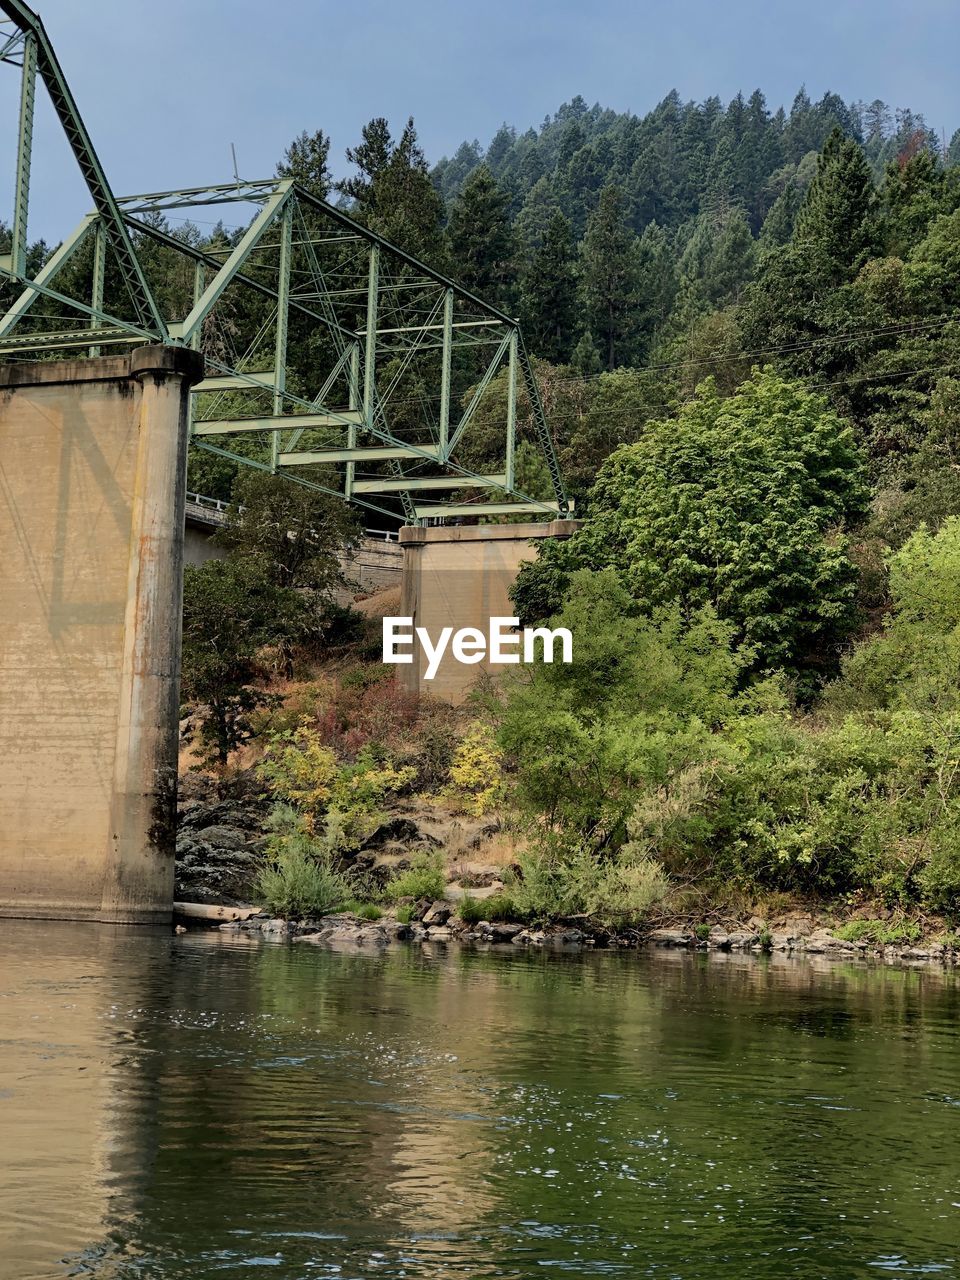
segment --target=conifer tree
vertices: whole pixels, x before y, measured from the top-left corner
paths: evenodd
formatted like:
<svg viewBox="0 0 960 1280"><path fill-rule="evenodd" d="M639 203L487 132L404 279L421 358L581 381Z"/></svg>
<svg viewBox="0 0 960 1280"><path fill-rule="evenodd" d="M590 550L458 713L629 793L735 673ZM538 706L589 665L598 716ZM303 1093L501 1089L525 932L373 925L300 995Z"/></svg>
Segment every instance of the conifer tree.
<svg viewBox="0 0 960 1280"><path fill-rule="evenodd" d="M861 148L853 139L845 138L839 128L835 128L828 138L821 153L816 174L797 217L793 242L798 246L816 246L828 277L827 282L836 284L849 277L877 241L876 195L870 170Z"/></svg>
<svg viewBox="0 0 960 1280"><path fill-rule="evenodd" d="M332 185L332 175L328 164L330 139L321 128L312 134L302 131L285 151L283 160L277 165L277 176L284 178L292 178L296 183L321 200L326 200Z"/></svg>
<svg viewBox="0 0 960 1280"><path fill-rule="evenodd" d="M540 247L533 256L521 279L521 313L526 334L533 352L553 363L567 363L577 334L577 281L576 262L570 224L558 209L547 228Z"/></svg>
<svg viewBox="0 0 960 1280"><path fill-rule="evenodd" d="M792 235L800 202L800 199L796 183L791 181L784 188L771 207L762 225L759 238L759 247L762 253L788 243Z"/></svg>
<svg viewBox="0 0 960 1280"><path fill-rule="evenodd" d="M508 215L509 198L499 185L486 164L481 164L468 177L451 211L447 234L452 270L459 283L494 305L502 306L508 303L515 256L514 239Z"/></svg>
<svg viewBox="0 0 960 1280"><path fill-rule="evenodd" d="M632 342L635 337L639 299L637 294L638 264L635 235L627 224L624 197L618 186L609 185L602 191L597 209L589 218L581 248L583 300L592 326L601 343L602 357L606 368L611 371L628 360Z"/></svg>
<svg viewBox="0 0 960 1280"><path fill-rule="evenodd" d="M371 228L399 247L437 267L445 264L442 228L443 204L430 175L424 154L419 145L412 117L408 121L398 142L394 143L386 120L381 117L371 121L363 128L361 144L346 151L347 159L359 169L358 174L338 184L338 190L355 201L354 214Z"/></svg>
<svg viewBox="0 0 960 1280"><path fill-rule="evenodd" d="M514 222L514 229L517 239L518 251L527 258L541 245L548 226L559 206L549 180L545 177L540 177L527 193L523 205Z"/></svg>

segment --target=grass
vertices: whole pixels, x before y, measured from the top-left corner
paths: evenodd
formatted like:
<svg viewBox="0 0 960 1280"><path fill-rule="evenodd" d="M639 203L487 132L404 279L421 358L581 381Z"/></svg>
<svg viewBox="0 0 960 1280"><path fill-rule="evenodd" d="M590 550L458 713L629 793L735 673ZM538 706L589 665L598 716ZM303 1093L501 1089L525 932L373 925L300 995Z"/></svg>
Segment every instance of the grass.
<svg viewBox="0 0 960 1280"><path fill-rule="evenodd" d="M349 904L348 909L359 918L368 921L376 921L382 918L383 912L381 908L374 903L354 903Z"/></svg>
<svg viewBox="0 0 960 1280"><path fill-rule="evenodd" d="M853 942L865 941L879 945L893 945L914 943L920 940L922 933L921 925L914 921L902 921L895 923L874 919L851 921L839 927L835 932L836 936L842 940Z"/></svg>
<svg viewBox="0 0 960 1280"><path fill-rule="evenodd" d="M458 914L464 922L474 924L483 921L507 921L516 919L516 914L509 894L499 893L481 900L466 894L458 905Z"/></svg>
<svg viewBox="0 0 960 1280"><path fill-rule="evenodd" d="M395 915L398 923L405 925L410 923L413 915L413 907L407 903L396 907Z"/></svg>

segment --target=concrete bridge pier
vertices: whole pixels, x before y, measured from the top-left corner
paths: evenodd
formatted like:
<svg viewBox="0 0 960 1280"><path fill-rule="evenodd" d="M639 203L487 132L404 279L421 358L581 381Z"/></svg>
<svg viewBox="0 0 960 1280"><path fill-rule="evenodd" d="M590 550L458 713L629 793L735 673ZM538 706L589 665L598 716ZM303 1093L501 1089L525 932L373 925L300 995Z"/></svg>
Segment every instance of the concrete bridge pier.
<svg viewBox="0 0 960 1280"><path fill-rule="evenodd" d="M470 626L486 634L492 617L513 617L514 609L509 593L522 563L535 559L537 542L550 538L568 539L580 525L573 519L555 519L551 521L496 525L423 527L407 526L400 529L400 543L403 550L403 571L399 616L411 618L413 627L423 627L435 641L445 626L460 629ZM432 681L426 679L427 658L418 642L413 642L411 663L397 666L398 681L410 692L431 694L456 704L466 699L481 672L495 674L499 671L485 659L472 666L456 662L448 648Z"/></svg>
<svg viewBox="0 0 960 1280"><path fill-rule="evenodd" d="M144 347L122 357L0 368L0 915L144 923L170 920L173 892L183 539L189 387L203 375L199 354L180 348Z"/></svg>

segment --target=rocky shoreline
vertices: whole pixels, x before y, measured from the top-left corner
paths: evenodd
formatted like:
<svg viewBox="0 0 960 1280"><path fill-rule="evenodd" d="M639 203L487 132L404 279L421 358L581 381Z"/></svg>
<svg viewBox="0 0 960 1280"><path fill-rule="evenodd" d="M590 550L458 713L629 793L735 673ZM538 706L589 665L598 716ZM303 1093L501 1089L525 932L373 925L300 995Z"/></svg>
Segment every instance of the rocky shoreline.
<svg viewBox="0 0 960 1280"><path fill-rule="evenodd" d="M795 927L771 932L755 927L728 930L716 925L705 938L684 927L613 931L582 924L529 927L518 922L482 921L470 925L455 915L455 903L427 901L417 904L409 923L388 915L373 921L345 912L313 920L287 920L259 912L215 925L221 931L276 941L311 944L338 950L377 950L401 943L457 944L478 947L531 948L557 951L670 949L694 952L772 954L870 960L889 964L923 963L949 967L960 966L960 948L937 942L903 945L844 940L807 917L798 917Z"/></svg>
<svg viewBox="0 0 960 1280"><path fill-rule="evenodd" d="M482 821L446 824L442 814L413 811L389 814L357 856L371 876L406 867L413 849L458 849L445 900L409 903L409 922L386 910L376 920L344 912L312 920L284 920L250 905L265 845L264 822L271 800L249 772L226 783L191 773L181 778L176 886L179 918L194 926L214 927L251 937L348 949L378 949L402 943L564 951L664 949L691 952L822 956L828 959L862 959L893 964L960 965L960 940L950 936L891 941L865 937L853 941L837 934L856 919L856 915L841 922L814 906L795 906L768 921L757 916L708 925L668 918L649 925L612 929L581 917L542 927L501 920L466 922L458 916L457 901L469 894L477 903L502 891L501 868L477 861L490 834Z"/></svg>

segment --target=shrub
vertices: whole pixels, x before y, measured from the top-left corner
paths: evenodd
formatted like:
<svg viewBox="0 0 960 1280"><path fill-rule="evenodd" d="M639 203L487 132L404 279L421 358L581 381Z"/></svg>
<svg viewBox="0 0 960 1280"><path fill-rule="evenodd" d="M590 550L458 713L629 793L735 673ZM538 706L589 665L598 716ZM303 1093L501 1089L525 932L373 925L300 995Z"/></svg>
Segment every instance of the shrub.
<svg viewBox="0 0 960 1280"><path fill-rule="evenodd" d="M625 862L619 859L603 865L586 896L587 914L606 922L635 921L643 917L666 896L668 885L662 866L653 860L645 859L635 862Z"/></svg>
<svg viewBox="0 0 960 1280"><path fill-rule="evenodd" d="M667 892L667 882L661 864L645 858L633 862L619 859L599 861L588 851L582 849L573 853L559 854L555 853L523 854L518 859L520 873L508 890L513 915L519 919L551 920L583 915L608 923L640 920Z"/></svg>
<svg viewBox="0 0 960 1280"><path fill-rule="evenodd" d="M956 817L943 832L939 832L928 861L919 874L919 883L925 899L932 908L951 916L960 915L960 835L955 824Z"/></svg>
<svg viewBox="0 0 960 1280"><path fill-rule="evenodd" d="M255 890L260 900L279 916L292 917L324 915L345 908L355 896L357 888L340 862L343 835L334 815L329 815L323 831L318 837L310 831L303 817L291 805L277 804L271 811L264 826L270 834L266 851L266 861L255 882Z"/></svg>
<svg viewBox="0 0 960 1280"><path fill-rule="evenodd" d="M362 752L354 762L341 765L332 749L321 742L318 732L305 723L297 729L274 735L259 769L260 775L267 780L275 796L296 805L304 814L310 828L317 829L326 813L329 819L333 814L343 833L343 848L356 843L376 824L380 805L388 794L402 789L412 781L415 771L410 767L398 768L376 762L368 752Z"/></svg>
<svg viewBox="0 0 960 1280"><path fill-rule="evenodd" d="M408 904L399 904L395 910L395 916L399 924L408 924L412 921L413 907Z"/></svg>
<svg viewBox="0 0 960 1280"><path fill-rule="evenodd" d="M419 899L423 898L440 899L444 896L446 885L446 877L442 855L419 853L412 856L410 868L399 873L388 882L384 891L386 897L392 901L408 898Z"/></svg>
<svg viewBox="0 0 960 1280"><path fill-rule="evenodd" d="M467 811L478 818L489 811L500 795L502 780L502 751L498 745L492 727L479 721L471 725L454 751L450 768L451 791Z"/></svg>
<svg viewBox="0 0 960 1280"><path fill-rule="evenodd" d="M269 861L260 871L255 886L258 896L271 911L283 917L321 916L342 909L350 899L351 887L346 877L334 867L322 845L305 835L284 837L269 853Z"/></svg>

